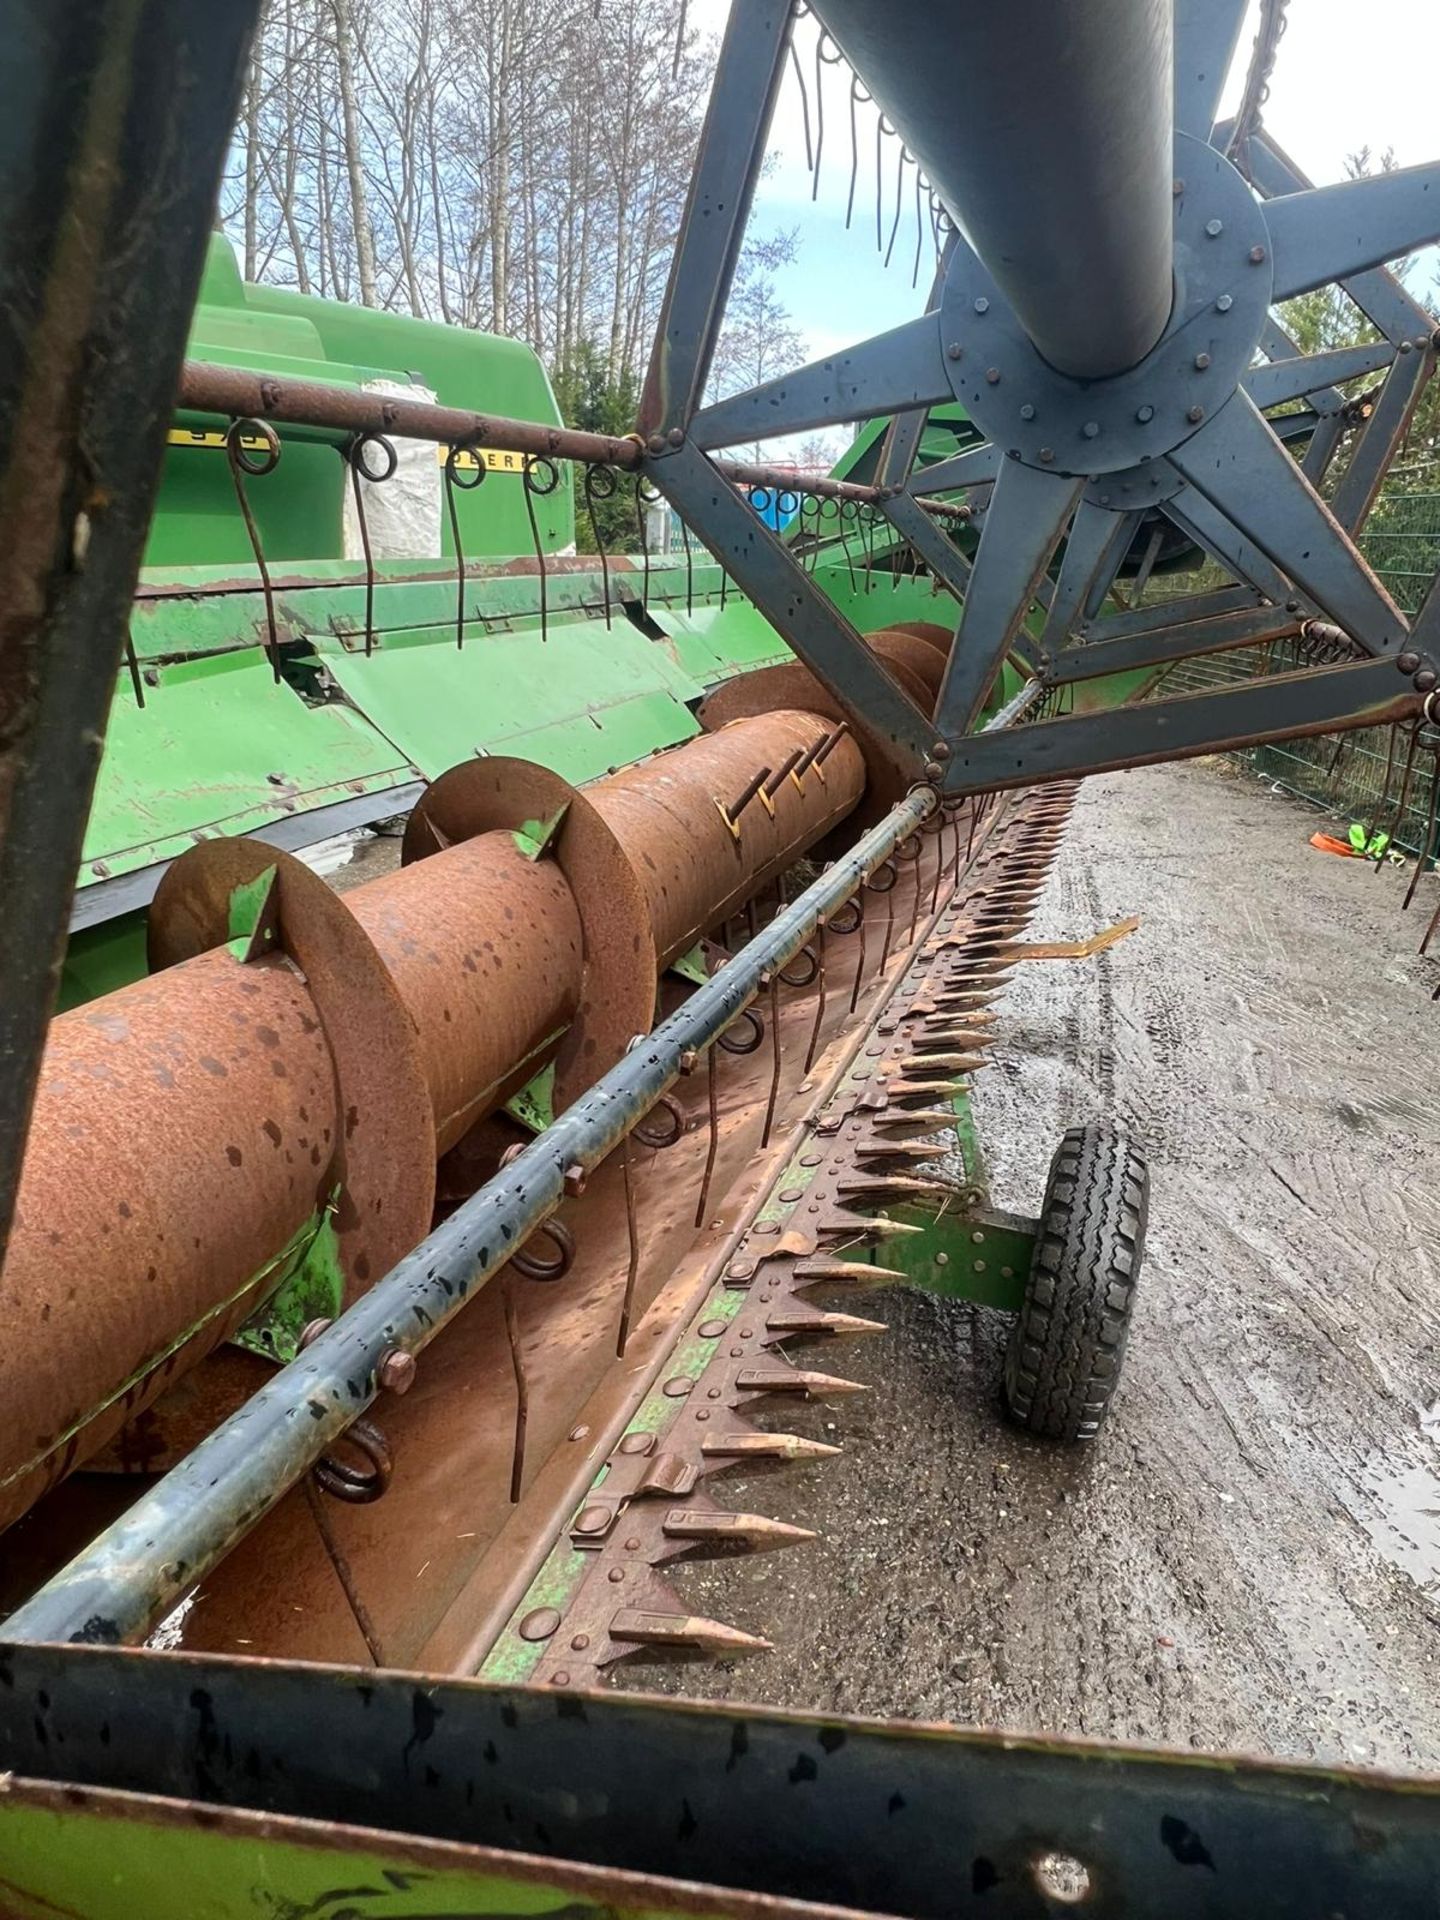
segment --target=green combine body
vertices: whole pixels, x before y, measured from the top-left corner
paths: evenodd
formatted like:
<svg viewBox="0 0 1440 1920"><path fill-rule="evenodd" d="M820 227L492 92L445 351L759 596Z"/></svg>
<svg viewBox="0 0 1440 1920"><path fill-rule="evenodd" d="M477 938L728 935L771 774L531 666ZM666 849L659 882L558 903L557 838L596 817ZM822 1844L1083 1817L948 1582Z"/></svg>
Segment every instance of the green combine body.
<svg viewBox="0 0 1440 1920"><path fill-rule="evenodd" d="M457 636L459 573L441 450L412 443L417 461L434 463L425 524L409 553L374 553L373 582L345 533L350 477L339 433L284 427L275 470L242 479L259 558L238 499L221 420L184 415L175 420L131 630L136 672L118 681L79 878L61 1006L77 1004L144 972L144 909L167 863L201 839L246 833L295 850L405 811L424 783L474 753L515 753L583 783L698 733L693 710L708 690L734 674L790 658L784 641L703 552L610 557L608 587L598 556L576 556L572 468L562 460L553 492L526 495L520 455L489 453L486 484L452 490L464 571L463 631ZM454 406L559 424L555 398L540 360L522 343L242 282L228 241L214 237L189 345L192 357L345 386L401 388ZM859 554L831 543L816 557L815 578L862 629L950 614L927 578L861 570ZM263 565L269 576L283 668L272 670Z"/></svg>

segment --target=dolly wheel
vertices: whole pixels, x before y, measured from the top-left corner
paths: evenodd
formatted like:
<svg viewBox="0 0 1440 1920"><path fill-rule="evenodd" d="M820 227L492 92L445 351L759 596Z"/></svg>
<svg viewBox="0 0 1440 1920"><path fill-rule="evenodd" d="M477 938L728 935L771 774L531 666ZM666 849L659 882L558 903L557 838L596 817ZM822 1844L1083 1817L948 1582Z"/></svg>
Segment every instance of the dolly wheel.
<svg viewBox="0 0 1440 1920"><path fill-rule="evenodd" d="M1109 1126L1091 1124L1067 1130L1053 1158L1023 1302L1008 1344L1004 1377L1005 1398L1011 1416L1030 1431L1066 1443L1094 1439L1105 1417L1123 1361L1146 1228L1149 1181L1147 1164L1139 1148Z"/></svg>

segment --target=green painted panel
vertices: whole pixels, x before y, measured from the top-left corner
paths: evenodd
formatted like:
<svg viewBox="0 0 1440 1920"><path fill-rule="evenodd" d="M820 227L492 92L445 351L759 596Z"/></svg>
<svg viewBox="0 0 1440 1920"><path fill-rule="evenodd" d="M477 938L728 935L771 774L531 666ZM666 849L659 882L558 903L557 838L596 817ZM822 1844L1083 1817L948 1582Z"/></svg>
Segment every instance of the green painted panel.
<svg viewBox="0 0 1440 1920"><path fill-rule="evenodd" d="M67 946L55 1011L62 1012L115 990L145 975L148 970L145 912L139 910L89 928L71 938Z"/></svg>
<svg viewBox="0 0 1440 1920"><path fill-rule="evenodd" d="M378 379L422 385L456 407L558 424L559 414L544 367L525 343L242 281L227 239L213 236L187 351L193 358L350 387ZM251 547L217 431L228 423L186 414L176 426L201 433L168 449L147 554L150 565L250 561ZM340 554L345 470L335 448L340 435L282 426L282 459L273 474L246 479L246 488L267 562L277 564ZM456 491L462 548L471 557L533 551L534 539L519 473L494 470L478 489ZM559 551L574 540L573 478L569 466L560 462L555 492L534 497L536 528L544 550ZM439 553L454 552L448 514L441 508Z"/></svg>
<svg viewBox="0 0 1440 1920"><path fill-rule="evenodd" d="M309 705L287 684L275 684L267 657L254 649L154 668L157 683L146 687L146 706L138 710L127 679L116 693L82 860L81 880L120 875L180 854L195 838L245 833L300 812L414 779L414 768L359 715L339 702Z"/></svg>
<svg viewBox="0 0 1440 1920"><path fill-rule="evenodd" d="M669 636L674 656L687 673L704 686L711 686L742 672L790 658L790 650L771 626L751 603L730 592L723 610L717 604L696 604L690 614L682 607L653 605L649 616Z"/></svg>
<svg viewBox="0 0 1440 1920"><path fill-rule="evenodd" d="M388 635L369 657L349 650L333 636L314 636L318 653L347 696L431 778L481 750L534 759L579 784L695 734L699 730L686 702L699 699L704 687L683 674L667 650L619 619L607 634L602 621L554 620L542 641L538 628L507 633L478 633L461 651L430 632Z"/></svg>
<svg viewBox="0 0 1440 1920"><path fill-rule="evenodd" d="M494 1851L412 1840L366 1828L335 1828L239 1810L202 1809L146 1796L50 1789L0 1780L0 1884L4 1913L19 1920L210 1920L301 1920L482 1920L482 1916L554 1916L563 1920L665 1920L695 1913L692 1888L605 1874L550 1861L512 1863Z"/></svg>
<svg viewBox="0 0 1440 1920"><path fill-rule="evenodd" d="M948 1298L963 1299L1014 1313L1019 1310L1031 1263L1036 1222L992 1209L976 1208L963 1213L940 1214L917 1207L893 1208L893 1217L921 1227L922 1232L887 1239L877 1263L902 1269L914 1287Z"/></svg>

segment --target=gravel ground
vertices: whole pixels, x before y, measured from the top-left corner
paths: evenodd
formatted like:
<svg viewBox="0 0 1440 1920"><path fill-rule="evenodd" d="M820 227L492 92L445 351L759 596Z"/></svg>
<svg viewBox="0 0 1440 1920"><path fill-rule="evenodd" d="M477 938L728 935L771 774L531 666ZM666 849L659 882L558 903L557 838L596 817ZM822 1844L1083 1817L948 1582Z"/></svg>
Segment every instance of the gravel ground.
<svg viewBox="0 0 1440 1920"><path fill-rule="evenodd" d="M1091 1448L1067 1453L1020 1438L997 1411L1004 1320L902 1291L866 1296L889 1336L850 1346L839 1369L875 1385L872 1397L810 1412L811 1431L845 1443L843 1460L725 1486L725 1500L819 1528L823 1538L796 1552L685 1570L677 1580L688 1605L771 1636L776 1650L735 1668L627 1675L700 1695L1413 1768L1440 1766L1440 1309L1435 1280L1440 1230L1440 1111L1433 1094L1440 1014L1429 1002L1440 968L1416 958L1419 912L1400 920L1404 877L1321 855L1306 844L1317 817L1218 764L1190 764L1092 780L1083 791L1036 921L1038 936L1075 938L1135 911L1142 929L1098 960L1024 968L1001 1002L1000 1045L976 1095L998 1202L1034 1211L1057 1136L1076 1120L1107 1116L1139 1135L1152 1161L1150 1236L1126 1371L1107 1429Z"/></svg>

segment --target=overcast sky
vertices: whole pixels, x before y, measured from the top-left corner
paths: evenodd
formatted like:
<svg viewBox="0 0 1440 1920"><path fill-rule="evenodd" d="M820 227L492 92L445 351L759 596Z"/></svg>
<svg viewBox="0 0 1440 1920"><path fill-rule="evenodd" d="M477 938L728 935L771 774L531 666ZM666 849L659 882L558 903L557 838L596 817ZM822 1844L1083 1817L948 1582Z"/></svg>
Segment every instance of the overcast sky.
<svg viewBox="0 0 1440 1920"><path fill-rule="evenodd" d="M1291 0L1264 120L1282 147L1319 184L1343 178L1345 156L1367 145L1377 153L1391 147L1400 166L1440 159L1440 7L1428 0ZM800 98L792 69L788 70L771 137L779 159L757 194L751 231L801 227L801 261L781 276L780 291L814 358L905 320L920 310L929 270L922 266L922 292L911 289L915 244L913 170L907 169L907 192L891 267L884 270L875 249L875 109L859 108L859 174L852 231L845 232L844 214L851 169L848 67L826 67L824 160L818 199L812 202L806 169ZM1231 111L1237 102L1255 29L1258 0L1253 0L1221 111ZM720 34L729 0L691 0L691 16L702 30ZM814 120L814 21L807 17L796 32ZM888 240L895 202L895 141L885 142L884 233ZM1418 285L1429 285L1433 256L1417 274ZM963 113L964 79L956 75L957 114Z"/></svg>

